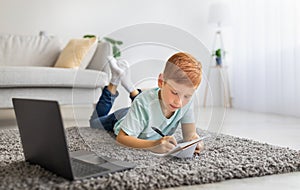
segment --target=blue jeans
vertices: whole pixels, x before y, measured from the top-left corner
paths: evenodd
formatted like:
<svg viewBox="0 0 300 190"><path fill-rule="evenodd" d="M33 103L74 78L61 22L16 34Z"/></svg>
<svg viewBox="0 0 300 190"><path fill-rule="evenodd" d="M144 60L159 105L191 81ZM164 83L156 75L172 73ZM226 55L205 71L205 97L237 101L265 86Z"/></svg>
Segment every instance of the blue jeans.
<svg viewBox="0 0 300 190"><path fill-rule="evenodd" d="M113 130L115 123L126 115L129 109L129 107L120 109L111 114L108 115L115 100L119 94L120 93L115 94L111 94L109 90L107 90L107 85L103 90L100 98L96 105L96 107L90 119L90 124L91 128L95 128L104 129L113 132ZM134 97L130 97L132 101L133 101L136 96ZM141 93L141 89L138 89L139 93Z"/></svg>

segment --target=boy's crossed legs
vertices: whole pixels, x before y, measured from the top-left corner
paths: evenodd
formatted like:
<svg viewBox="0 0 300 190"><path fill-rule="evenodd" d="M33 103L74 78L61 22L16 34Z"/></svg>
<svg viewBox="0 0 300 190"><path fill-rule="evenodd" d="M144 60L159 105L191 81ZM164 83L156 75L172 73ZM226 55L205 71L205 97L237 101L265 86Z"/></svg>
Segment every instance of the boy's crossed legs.
<svg viewBox="0 0 300 190"><path fill-rule="evenodd" d="M130 79L129 67L128 62L124 60L118 61L111 56L108 57L109 61L112 75L111 80L108 86L105 86L103 90L100 98L96 105L96 108L93 113L90 119L90 126L93 128L102 128L109 131L113 131L114 124L120 119L126 115L128 111L129 107L120 109L113 113L108 115L115 100L119 94L117 90L117 87L121 80L122 86L130 93L130 97L132 101L142 91L139 89L135 89L135 88Z"/></svg>

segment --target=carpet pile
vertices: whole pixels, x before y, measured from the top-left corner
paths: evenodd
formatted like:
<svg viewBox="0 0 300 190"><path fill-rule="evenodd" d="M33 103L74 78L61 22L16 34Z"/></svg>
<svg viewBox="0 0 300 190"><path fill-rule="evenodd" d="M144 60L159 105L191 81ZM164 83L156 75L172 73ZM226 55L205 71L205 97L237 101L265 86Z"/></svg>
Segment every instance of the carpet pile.
<svg viewBox="0 0 300 190"><path fill-rule="evenodd" d="M153 155L150 151L132 149L121 146L117 144L111 134L104 131L90 128L72 127L66 129L67 140L70 151L74 151L80 149L92 150L101 155L131 162L135 162L137 166L133 169L121 172L110 174L106 176L81 180L72 181L68 181L36 165L32 165L24 161L23 151L18 130L12 129L0 130L0 189L148 189L155 189L209 183L217 182L237 178L243 178L268 175L291 172L300 171L300 151L293 150L288 148L273 146L268 144L222 134L205 140L206 148L201 154L190 159L182 159L171 157L160 157ZM181 134L180 129L176 131L175 138L180 140ZM205 135L210 132L199 130L198 134Z"/></svg>

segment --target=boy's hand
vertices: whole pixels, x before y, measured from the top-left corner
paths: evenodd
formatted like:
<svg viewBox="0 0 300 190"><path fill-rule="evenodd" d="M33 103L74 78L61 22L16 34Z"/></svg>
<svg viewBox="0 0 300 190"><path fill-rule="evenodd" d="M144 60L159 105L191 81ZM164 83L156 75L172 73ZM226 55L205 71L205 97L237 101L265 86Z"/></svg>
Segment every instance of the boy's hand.
<svg viewBox="0 0 300 190"><path fill-rule="evenodd" d="M182 130L184 141L190 141L196 139L200 138L199 137L199 136L196 131L196 127L194 123L186 123L182 124ZM200 141L197 145L195 152L195 154L199 154L200 152L204 150L204 145L203 141Z"/></svg>
<svg viewBox="0 0 300 190"><path fill-rule="evenodd" d="M150 152L151 151L155 153L160 153L160 154L169 152L170 151L176 147L177 143L176 139L172 136L166 136L156 141L154 147L150 148Z"/></svg>
<svg viewBox="0 0 300 190"><path fill-rule="evenodd" d="M200 154L200 152L204 150L204 143L205 142L201 141L197 144L194 154Z"/></svg>
<svg viewBox="0 0 300 190"><path fill-rule="evenodd" d="M197 144L194 154L200 154L200 152L204 150L204 143L205 142L201 141ZM195 134L188 140L191 141L195 139L198 139L199 137L199 135L198 134Z"/></svg>

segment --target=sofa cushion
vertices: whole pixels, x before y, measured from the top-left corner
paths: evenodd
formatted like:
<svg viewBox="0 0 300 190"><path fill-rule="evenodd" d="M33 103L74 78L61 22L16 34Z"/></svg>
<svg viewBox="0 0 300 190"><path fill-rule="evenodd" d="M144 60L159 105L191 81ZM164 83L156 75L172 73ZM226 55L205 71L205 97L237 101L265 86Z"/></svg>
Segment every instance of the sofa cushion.
<svg viewBox="0 0 300 190"><path fill-rule="evenodd" d="M107 57L108 55L112 55L111 48L110 44L106 42L99 42L97 46L97 48L93 57L87 68L101 71L109 72L109 66Z"/></svg>
<svg viewBox="0 0 300 190"><path fill-rule="evenodd" d="M103 72L92 70L87 69L83 70L78 70L62 68L46 67L17 67L19 66L12 67L8 67L2 66L0 69L0 88L4 88L27 87L57 87L55 88L63 87L67 87L94 88L103 87L107 84L108 78L107 74Z"/></svg>
<svg viewBox="0 0 300 190"><path fill-rule="evenodd" d="M55 64L55 67L70 68L78 68L85 69L88 65L92 58L96 50L97 46L97 38L84 38L82 39L74 39L70 40L59 56L59 57Z"/></svg>
<svg viewBox="0 0 300 190"><path fill-rule="evenodd" d="M57 37L45 36L32 36L10 35L4 35L0 37L0 66L6 65L9 66L44 66L46 67L53 66L58 57L61 50L61 45Z"/></svg>
<svg viewBox="0 0 300 190"><path fill-rule="evenodd" d="M107 42L99 42L97 46L97 48L93 57L91 61L87 67L87 69L97 70L102 71L108 74L108 78L111 78L110 66L108 62L107 56L112 55L112 49L109 43Z"/></svg>

